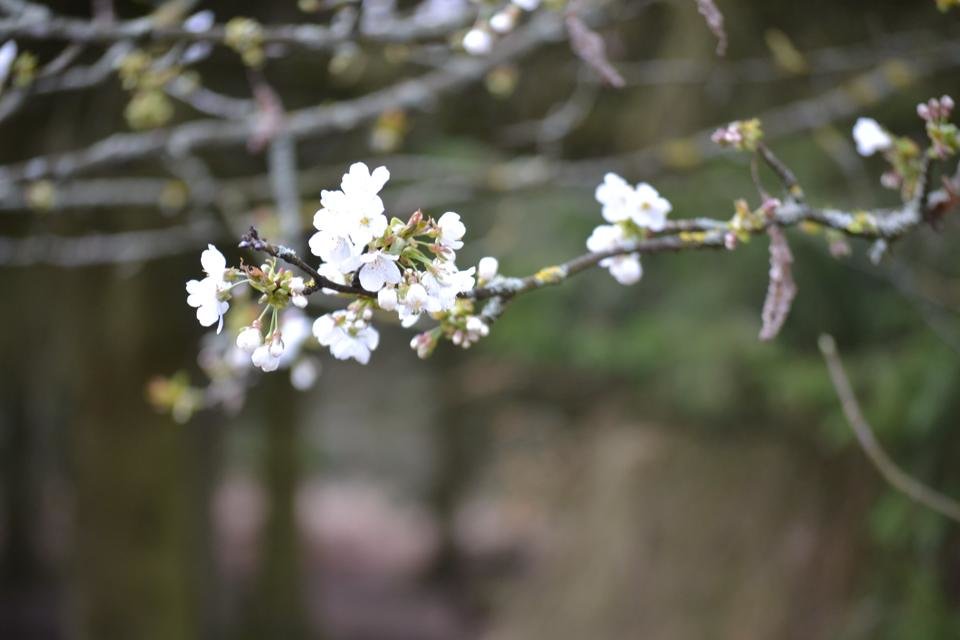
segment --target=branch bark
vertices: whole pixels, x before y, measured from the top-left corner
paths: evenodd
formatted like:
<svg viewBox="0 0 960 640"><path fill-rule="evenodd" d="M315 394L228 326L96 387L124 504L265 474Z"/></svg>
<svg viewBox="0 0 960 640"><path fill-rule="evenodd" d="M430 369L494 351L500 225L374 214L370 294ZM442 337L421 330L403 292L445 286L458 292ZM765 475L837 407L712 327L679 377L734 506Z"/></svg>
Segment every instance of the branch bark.
<svg viewBox="0 0 960 640"><path fill-rule="evenodd" d="M960 523L960 503L926 485L904 471L894 462L882 447L876 438L871 427L863 415L856 397L845 371L834 340L830 335L825 334L820 336L818 344L826 363L831 380L840 402L846 419L865 454L881 475L890 485L911 499L955 522Z"/></svg>

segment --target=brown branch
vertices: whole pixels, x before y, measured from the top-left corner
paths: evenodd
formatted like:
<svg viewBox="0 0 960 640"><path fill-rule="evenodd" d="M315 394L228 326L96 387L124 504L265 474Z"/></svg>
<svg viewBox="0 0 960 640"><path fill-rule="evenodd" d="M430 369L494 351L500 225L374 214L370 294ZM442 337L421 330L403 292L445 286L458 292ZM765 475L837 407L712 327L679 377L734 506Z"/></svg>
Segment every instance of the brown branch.
<svg viewBox="0 0 960 640"><path fill-rule="evenodd" d="M314 285L305 289L304 293L308 295L322 289L330 289L342 293L367 297L375 297L375 295L359 287L344 285L334 282L323 276L308 263L298 256L294 250L282 245L275 245L261 238L256 228L251 226L246 234L242 237L239 247L263 252L300 269L314 280Z"/></svg>
<svg viewBox="0 0 960 640"><path fill-rule="evenodd" d="M60 16L48 16L40 20L35 13L26 13L21 16L0 20L0 40L11 38L23 40L58 41L85 44L111 44L123 41L130 41L225 44L227 32L226 25L215 25L203 32L192 31L181 25L162 25L147 17L120 22L108 22ZM358 34L333 29L316 24L274 25L263 25L261 42L265 45L278 44L310 50L330 50L345 42L358 39L364 41L389 44L413 42L441 38L467 23L473 13L465 11L446 21L426 24L414 18L388 18L377 23L375 30L368 25Z"/></svg>
<svg viewBox="0 0 960 640"><path fill-rule="evenodd" d="M820 336L818 345L826 363L830 377L847 421L856 436L858 442L870 461L888 483L911 499L960 524L960 503L926 485L904 471L892 460L877 440L870 425L864 417L837 350L835 342L832 336L825 334Z"/></svg>
<svg viewBox="0 0 960 640"><path fill-rule="evenodd" d="M331 105L319 105L289 112L279 133L299 139L336 131L348 130L377 117L386 109L421 109L431 105L436 97L483 77L489 70L506 61L520 56L557 36L563 28L556 16L544 13L538 15L526 26L503 40L492 55L481 58L461 58L453 60L445 68L427 73L355 99ZM16 165L0 167L0 193L4 182L68 177L92 169L146 158L168 150L175 155L188 151L245 144L258 125L254 116L242 120L226 122L214 119L195 120L178 126L141 133L122 133L112 135L81 150L38 157Z"/></svg>

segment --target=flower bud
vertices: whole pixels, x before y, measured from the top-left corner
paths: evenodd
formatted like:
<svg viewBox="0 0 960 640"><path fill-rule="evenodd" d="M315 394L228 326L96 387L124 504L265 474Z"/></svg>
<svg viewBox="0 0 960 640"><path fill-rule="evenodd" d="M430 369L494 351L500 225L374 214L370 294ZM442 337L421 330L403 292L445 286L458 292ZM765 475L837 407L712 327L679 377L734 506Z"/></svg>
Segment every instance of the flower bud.
<svg viewBox="0 0 960 640"><path fill-rule="evenodd" d="M265 345L261 345L252 353L251 360L254 365L266 372L275 371L279 366L279 358L272 356L270 352L271 347Z"/></svg>
<svg viewBox="0 0 960 640"><path fill-rule="evenodd" d="M491 280L497 275L499 266L498 261L495 257L488 256L481 259L478 264L477 272L477 276L480 280L487 281Z"/></svg>
<svg viewBox="0 0 960 640"><path fill-rule="evenodd" d="M396 309L398 300L396 290L391 287L383 287L378 293L378 304L381 309L388 311L392 311Z"/></svg>
<svg viewBox="0 0 960 640"><path fill-rule="evenodd" d="M251 353L261 345L262 339L259 328L252 326L245 328L237 335L236 346L244 352Z"/></svg>
<svg viewBox="0 0 960 640"><path fill-rule="evenodd" d="M281 338L277 334L269 345L269 355L275 358L279 358L284 352L285 346Z"/></svg>

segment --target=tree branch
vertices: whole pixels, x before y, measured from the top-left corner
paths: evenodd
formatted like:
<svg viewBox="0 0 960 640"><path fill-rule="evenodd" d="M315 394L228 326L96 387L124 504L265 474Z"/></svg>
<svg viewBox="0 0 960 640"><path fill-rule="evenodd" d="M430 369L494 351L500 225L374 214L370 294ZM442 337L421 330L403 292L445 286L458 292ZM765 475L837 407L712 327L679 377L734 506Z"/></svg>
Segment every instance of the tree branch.
<svg viewBox="0 0 960 640"><path fill-rule="evenodd" d="M150 16L121 22L107 22L60 16L48 16L44 18L35 12L26 12L18 16L0 20L0 40L10 38L46 41L50 40L89 44L111 44L122 41L167 42L189 43L202 42L223 45L226 39L227 27L221 24L201 32L190 30L181 25L158 25ZM445 36L468 22L473 12L465 11L440 22L426 22L413 18L390 18L377 22L374 29L368 23L361 29L359 40L386 44L403 43L434 39ZM313 24L262 26L262 44L267 45L278 44L310 50L329 50L345 42L358 39L356 34Z"/></svg>
<svg viewBox="0 0 960 640"><path fill-rule="evenodd" d="M864 417L845 371L832 336L825 334L820 336L818 345L826 363L830 377L847 421L854 433L858 442L870 461L889 484L913 500L954 521L960 523L960 503L928 486L903 471L890 457L877 440L869 424Z"/></svg>
<svg viewBox="0 0 960 640"><path fill-rule="evenodd" d="M322 289L330 289L342 293L366 297L375 297L375 295L359 287L344 285L334 282L323 276L319 272L297 255L293 249L282 245L274 245L261 238L256 228L251 226L247 233L242 237L239 247L263 252L300 269L314 280L314 285L304 290L304 294L308 295Z"/></svg>
<svg viewBox="0 0 960 640"><path fill-rule="evenodd" d="M483 58L458 58L442 69L427 73L355 99L331 105L321 105L293 111L288 114L278 134L286 134L296 139L314 136L336 130L348 130L376 117L387 109L420 109L429 105L436 97L483 77L491 68L524 54L559 35L561 26L556 16L544 13L536 16L524 27L502 41L494 53ZM90 169L143 159L166 150L176 154L186 151L245 144L257 126L254 116L243 120L226 122L214 119L196 120L178 126L141 133L114 134L82 150L34 158L17 165L0 167L0 193L4 182L68 177Z"/></svg>

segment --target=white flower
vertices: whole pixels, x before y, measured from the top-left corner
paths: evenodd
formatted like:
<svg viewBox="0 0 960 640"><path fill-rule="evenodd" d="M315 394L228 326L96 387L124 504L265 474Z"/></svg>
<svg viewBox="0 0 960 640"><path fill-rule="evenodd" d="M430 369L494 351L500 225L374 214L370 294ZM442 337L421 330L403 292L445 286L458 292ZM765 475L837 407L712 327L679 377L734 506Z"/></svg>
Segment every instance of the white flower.
<svg viewBox="0 0 960 640"><path fill-rule="evenodd" d="M436 346L436 340L431 332L422 332L411 339L410 346L415 351L420 359L425 359L431 354Z"/></svg>
<svg viewBox="0 0 960 640"><path fill-rule="evenodd" d="M595 189L595 199L602 204L602 216L609 222L615 223L626 220L630 217L631 207L631 201L633 197L633 190L623 178L613 173L607 173L604 177L604 181Z"/></svg>
<svg viewBox="0 0 960 640"><path fill-rule="evenodd" d="M378 292L386 283L397 284L401 282L401 273L396 263L398 256L388 254L378 250L361 256L359 260L363 264L359 273L360 284L366 290L372 292Z"/></svg>
<svg viewBox="0 0 960 640"><path fill-rule="evenodd" d="M284 354L285 346L280 333L277 333L270 342L269 347L269 354L278 359Z"/></svg>
<svg viewBox="0 0 960 640"><path fill-rule="evenodd" d="M666 217L672 209L670 202L664 198L650 185L646 183L639 183L635 189L637 209L632 212L631 218L638 226L655 231L660 231L665 227Z"/></svg>
<svg viewBox="0 0 960 640"><path fill-rule="evenodd" d="M893 140L889 134L874 119L861 117L856 122L853 128L853 135L857 148L858 153L863 156L870 156L879 151L886 150L892 146Z"/></svg>
<svg viewBox="0 0 960 640"><path fill-rule="evenodd" d="M188 294L187 303L192 307L197 308L197 318L201 325L205 327L218 323L217 334L221 332L223 325L223 316L229 308L229 303L225 300L221 300L220 295L229 288L225 281L226 261L224 257L211 243L201 254L201 264L207 276L202 281L191 280L186 283L186 289Z"/></svg>
<svg viewBox="0 0 960 640"><path fill-rule="evenodd" d="M402 303L398 304L397 309L400 320L403 327L407 328L415 324L424 310L431 306L431 299L423 285L419 283L414 283L409 286L404 295Z"/></svg>
<svg viewBox="0 0 960 640"><path fill-rule="evenodd" d="M447 262L444 269L438 271L440 282L446 286L454 289L456 293L459 293L471 290L475 285L475 277L476 267L471 267L468 269L460 271L453 263Z"/></svg>
<svg viewBox="0 0 960 640"><path fill-rule="evenodd" d="M212 244L208 244L208 248L201 253L201 265L204 271L209 277L213 278L219 283L223 283L226 269L226 260L222 253Z"/></svg>
<svg viewBox="0 0 960 640"><path fill-rule="evenodd" d="M378 295L378 306L385 311L391 311L396 309L398 302L398 296L395 288L386 286L379 290Z"/></svg>
<svg viewBox="0 0 960 640"><path fill-rule="evenodd" d="M612 276L622 285L630 285L639 281L642 276L642 269L639 258L639 254L634 253L630 254L617 256L603 260L598 264L607 268Z"/></svg>
<svg viewBox="0 0 960 640"><path fill-rule="evenodd" d="M390 175L388 169L383 166L378 167L371 173L368 167L363 162L358 162L351 165L347 174L342 175L341 190L351 198L362 196L376 196L389 180Z"/></svg>
<svg viewBox="0 0 960 640"><path fill-rule="evenodd" d="M313 332L321 345L329 347L332 355L336 358L342 360L351 358L362 364L368 364L371 353L379 344L379 335L376 329L361 321L351 320L349 312L340 311L322 316L315 321L313 327Z"/></svg>
<svg viewBox="0 0 960 640"><path fill-rule="evenodd" d="M436 312L449 310L455 305L458 294L472 289L475 284L474 274L476 269L472 266L469 270L459 271L453 262L446 261L439 263L435 273L426 272L421 276L420 281L426 290L429 297L427 304L427 311Z"/></svg>
<svg viewBox="0 0 960 640"><path fill-rule="evenodd" d="M600 225L595 228L586 242L587 249L595 253L613 250L622 247L625 240L623 230L619 225Z"/></svg>
<svg viewBox="0 0 960 640"><path fill-rule="evenodd" d="M506 10L502 10L493 15L490 19L489 22L490 27L496 32L502 34L512 31L516 23L516 13Z"/></svg>
<svg viewBox="0 0 960 640"><path fill-rule="evenodd" d="M493 39L490 33L483 29L477 28L472 28L464 36L462 42L465 51L472 55L484 55L488 54L492 51Z"/></svg>
<svg viewBox="0 0 960 640"><path fill-rule="evenodd" d="M375 238L383 234L388 225L387 217L383 215L384 205L378 193L389 179L389 171L384 167L378 167L371 173L365 163L354 163L343 177L341 183L341 190L333 191L325 190L321 192L321 209L315 214L314 225L320 233L311 238L311 250L316 255L321 255L320 251L329 250L342 239L347 238L361 248Z"/></svg>
<svg viewBox="0 0 960 640"><path fill-rule="evenodd" d="M461 221L459 214L452 212L446 212L441 216L437 222L440 232L439 242L446 247L456 250L462 248L463 244L461 240L465 234L466 230L465 226Z"/></svg>
<svg viewBox="0 0 960 640"><path fill-rule="evenodd" d="M335 265L342 274L355 270L358 264L357 259L361 254L362 246L353 243L347 235L337 235L324 231L319 231L310 238L309 245L311 252L322 259L325 264Z"/></svg>
<svg viewBox="0 0 960 640"><path fill-rule="evenodd" d="M280 362L280 358L272 353L271 345L264 344L255 349L251 356L251 360L253 364L261 369L265 372L275 371L279 366Z"/></svg>
<svg viewBox="0 0 960 640"><path fill-rule="evenodd" d="M477 267L477 276L480 281L488 281L492 279L497 275L499 266L498 260L494 257L487 256L480 260Z"/></svg>
<svg viewBox="0 0 960 640"><path fill-rule="evenodd" d="M540 0L512 0L512 3L517 6L526 11L531 12L537 9L540 4Z"/></svg>
<svg viewBox="0 0 960 640"><path fill-rule="evenodd" d="M0 47L0 86L1 88L7 78L17 56L18 49L15 41L9 40Z"/></svg>
<svg viewBox="0 0 960 640"><path fill-rule="evenodd" d="M314 384L319 374L318 365L311 359L306 359L299 361L290 371L291 383L297 390L304 391L310 389Z"/></svg>
<svg viewBox="0 0 960 640"><path fill-rule="evenodd" d="M371 173L365 163L354 163L343 177L341 183L341 189L346 199L350 228L349 233L352 240L359 245L364 245L383 234L388 224L387 218L383 215L384 207L381 198L377 195L389 179L389 171L384 167L378 167Z"/></svg>
<svg viewBox="0 0 960 640"><path fill-rule="evenodd" d="M647 183L640 183L634 189L621 177L613 173L606 173L603 182L596 188L595 197L602 206L602 215L609 222L614 223L631 220L638 226L656 231L662 230L665 225L667 215L672 209L672 205Z"/></svg>
<svg viewBox="0 0 960 640"><path fill-rule="evenodd" d="M302 309L306 307L309 302L304 294L306 287L306 283L302 277L293 277L289 282L288 286L291 293L290 301L295 306Z"/></svg>
<svg viewBox="0 0 960 640"><path fill-rule="evenodd" d="M236 344L239 349L247 353L253 353L262 343L262 339L260 329L254 326L250 326L242 330L237 337Z"/></svg>

